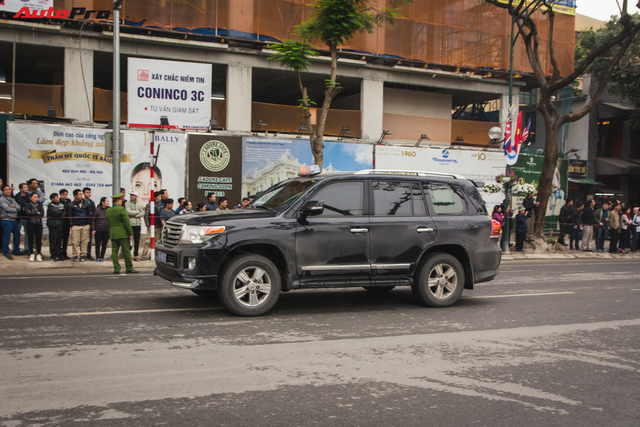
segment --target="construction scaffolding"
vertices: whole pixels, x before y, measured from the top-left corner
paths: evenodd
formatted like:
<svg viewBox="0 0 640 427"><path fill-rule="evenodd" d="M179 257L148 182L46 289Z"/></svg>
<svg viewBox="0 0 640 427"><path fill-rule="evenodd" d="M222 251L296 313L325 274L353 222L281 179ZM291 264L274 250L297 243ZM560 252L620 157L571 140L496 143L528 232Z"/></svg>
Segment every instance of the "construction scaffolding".
<svg viewBox="0 0 640 427"><path fill-rule="evenodd" d="M403 6L401 12L403 17L396 20L395 25L386 24L370 34L359 34L342 47L345 51L384 58L422 62L426 65L504 71L509 69L510 17L505 9L488 4L483 0L417 0ZM295 27L309 17L311 0L126 0L121 15L125 20L123 31L154 28L205 36L250 40L260 42L281 41L295 37ZM575 41L575 16L556 13L554 46L561 75L568 75L573 69ZM535 17L541 39L539 48L547 73L551 73L551 61L547 58L549 15L538 12ZM522 73L532 73L523 44L520 40L515 48L514 71ZM58 0L55 8L89 7L84 0ZM93 10L110 9L113 3L109 0L95 0L90 2ZM388 5L386 0L372 0L379 8Z"/></svg>

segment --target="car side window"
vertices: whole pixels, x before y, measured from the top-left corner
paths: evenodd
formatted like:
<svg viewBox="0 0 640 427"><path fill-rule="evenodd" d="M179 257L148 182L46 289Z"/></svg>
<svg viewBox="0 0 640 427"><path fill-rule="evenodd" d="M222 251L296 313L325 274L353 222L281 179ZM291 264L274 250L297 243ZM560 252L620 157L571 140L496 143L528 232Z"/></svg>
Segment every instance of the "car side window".
<svg viewBox="0 0 640 427"><path fill-rule="evenodd" d="M364 198L364 183L360 181L355 181L351 182L346 182L331 184L325 187L313 196L313 200L324 201L324 212L318 217L333 217L356 216L362 216L363 212Z"/></svg>
<svg viewBox="0 0 640 427"><path fill-rule="evenodd" d="M448 184L433 182L432 183L424 184L424 189L427 190L428 197L430 198L434 213L440 215L455 215L464 214L466 211L466 204L462 195L459 189Z"/></svg>
<svg viewBox="0 0 640 427"><path fill-rule="evenodd" d="M412 188L411 183L398 181L373 181L373 188L374 210L374 216L413 216L413 205Z"/></svg>

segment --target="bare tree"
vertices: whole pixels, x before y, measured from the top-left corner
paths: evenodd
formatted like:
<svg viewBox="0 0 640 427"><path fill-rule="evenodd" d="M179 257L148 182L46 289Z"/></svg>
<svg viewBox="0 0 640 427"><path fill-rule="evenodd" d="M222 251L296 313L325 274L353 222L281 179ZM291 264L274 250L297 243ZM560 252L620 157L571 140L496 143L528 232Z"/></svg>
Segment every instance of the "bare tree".
<svg viewBox="0 0 640 427"><path fill-rule="evenodd" d="M598 103L610 76L631 44L640 29L640 23L635 23L627 12L627 0L622 0L618 31L590 52L586 57L576 64L572 73L561 77L554 47L555 13L552 9L557 0L484 0L488 3L507 10L514 20L517 27L518 35L522 37L528 58L539 86L540 98L536 108L543 117L546 126L545 137L545 148L543 167L538 186L538 199L540 203L536 211L536 223L534 229L535 236L541 234L550 194L554 170L559 156L557 142L558 133L562 125L579 120L589 113ZM596 59L612 49L616 51L606 69L602 72L597 90L587 105L578 112L563 115L557 110L552 101L552 96L561 89L573 84L577 77L581 76ZM542 64L543 57L539 50L541 41L537 26L533 17L535 13L547 14L549 22L548 47L548 56L552 69L551 75L547 74Z"/></svg>

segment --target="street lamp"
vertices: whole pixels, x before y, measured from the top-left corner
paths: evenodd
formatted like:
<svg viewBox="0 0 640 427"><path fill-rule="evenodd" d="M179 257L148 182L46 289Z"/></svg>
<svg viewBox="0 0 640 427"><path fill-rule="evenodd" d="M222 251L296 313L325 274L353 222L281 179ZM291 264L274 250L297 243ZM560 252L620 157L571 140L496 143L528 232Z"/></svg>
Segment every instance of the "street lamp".
<svg viewBox="0 0 640 427"><path fill-rule="evenodd" d="M121 161L122 149L120 127L121 127L120 114L120 32L119 23L120 19L119 14L123 0L113 0L113 7L114 14L113 23L113 114L113 134L112 138L113 144L112 158L113 164L112 171L113 191L121 188Z"/></svg>
<svg viewBox="0 0 640 427"><path fill-rule="evenodd" d="M505 217L503 235L507 237L504 238L503 248L502 248L505 253L509 253L510 233L511 218L508 213L509 213L511 194L511 180L505 180L503 182L505 190L505 204L504 213ZM488 133L490 140L486 147L485 145L485 150L491 145L496 145L504 143L504 138L501 139L502 135L502 129L496 126L491 128ZM506 174L510 174L510 166L506 164Z"/></svg>

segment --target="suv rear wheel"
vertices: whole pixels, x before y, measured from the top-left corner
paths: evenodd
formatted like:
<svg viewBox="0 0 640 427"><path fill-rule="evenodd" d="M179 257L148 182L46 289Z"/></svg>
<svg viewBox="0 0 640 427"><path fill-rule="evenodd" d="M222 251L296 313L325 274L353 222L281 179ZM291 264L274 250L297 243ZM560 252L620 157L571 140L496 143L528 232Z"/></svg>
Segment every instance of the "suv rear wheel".
<svg viewBox="0 0 640 427"><path fill-rule="evenodd" d="M464 287L465 280L463 267L455 257L449 254L443 253L437 253L430 256L423 264L412 286L412 290L415 297L424 304L434 307L446 307L455 303L461 295Z"/></svg>
<svg viewBox="0 0 640 427"><path fill-rule="evenodd" d="M259 316L269 311L275 304L279 297L281 285L281 278L278 270L270 260L260 255L252 254L237 256L227 265L218 286L218 297L225 307L234 314L242 316Z"/></svg>

